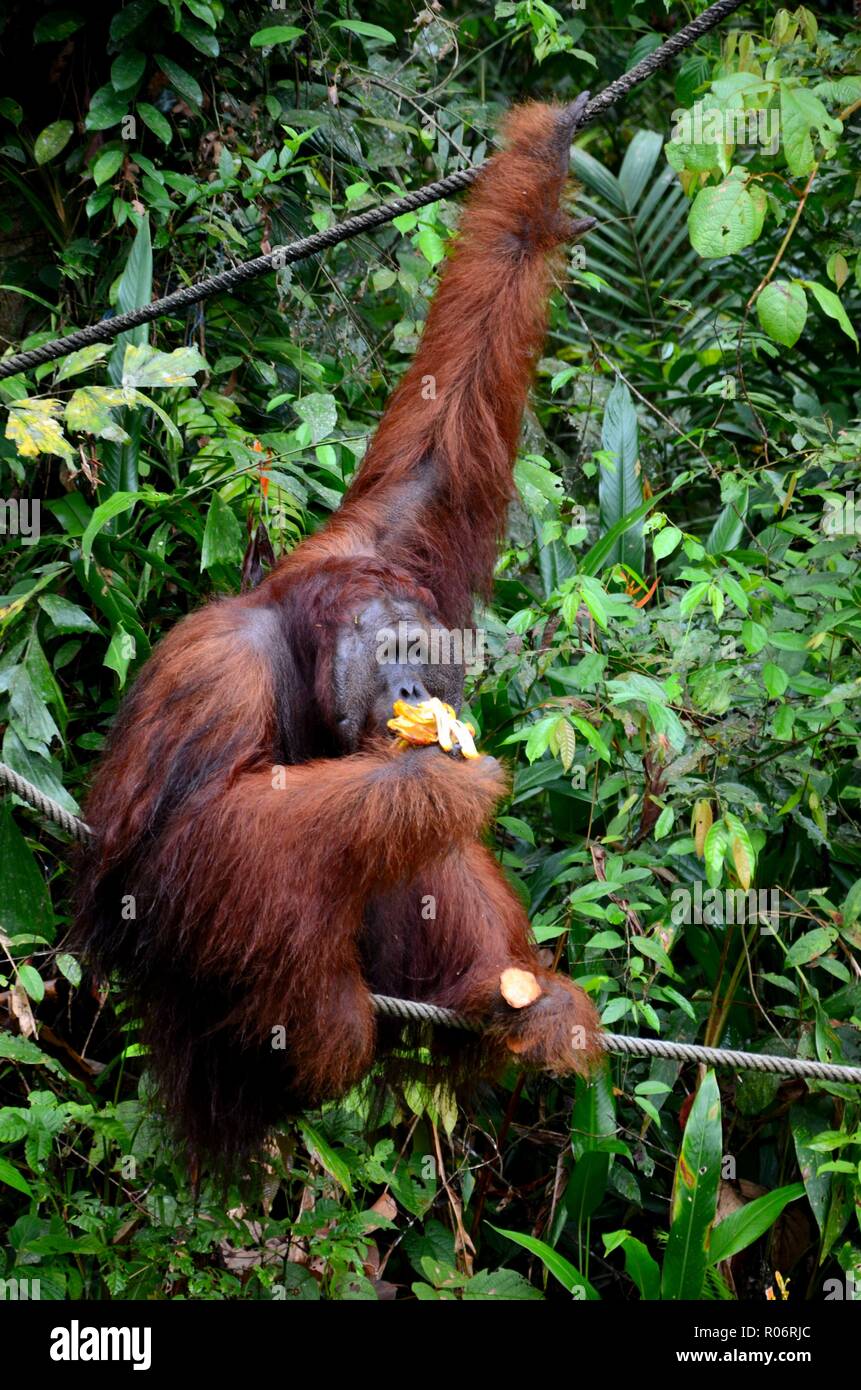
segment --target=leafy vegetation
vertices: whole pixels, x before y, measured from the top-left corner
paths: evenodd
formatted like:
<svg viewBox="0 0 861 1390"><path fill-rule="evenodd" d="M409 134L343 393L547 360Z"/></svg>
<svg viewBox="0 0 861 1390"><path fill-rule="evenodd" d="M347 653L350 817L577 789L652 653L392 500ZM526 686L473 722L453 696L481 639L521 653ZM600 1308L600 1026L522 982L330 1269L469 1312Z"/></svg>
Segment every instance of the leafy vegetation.
<svg viewBox="0 0 861 1390"><path fill-rule="evenodd" d="M608 1029L855 1063L861 1059L861 947L859 450L861 41L839 5L788 12L759 0L578 138L579 206L601 219L554 301L550 337L516 472L519 493L491 607L479 615L490 653L469 691L469 713L485 748L514 761L514 790L493 831L496 851L528 904L538 941L597 998ZM861 1109L857 1087L615 1058L593 1086L510 1074L473 1114L418 1089L370 1125L362 1095L285 1125L263 1162L231 1193L191 1184L147 1102L145 1064L120 993L97 997L64 947L71 878L68 845L7 799L0 813L0 1278L38 1281L41 1297L619 1299L851 1297L861 1274ZM13 2L3 21L1 295L5 339L15 351L136 305L487 156L498 111L513 98L600 89L685 21L681 6L594 0L583 10L531 1L421 8L392 0L272 9L226 0L133 0L95 8ZM3 760L74 811L121 694L159 636L207 594L236 591L247 538L262 519L277 553L292 547L338 504L388 395L412 352L458 210L451 201L134 333L0 383L7 418L0 456L3 501L0 689Z"/></svg>

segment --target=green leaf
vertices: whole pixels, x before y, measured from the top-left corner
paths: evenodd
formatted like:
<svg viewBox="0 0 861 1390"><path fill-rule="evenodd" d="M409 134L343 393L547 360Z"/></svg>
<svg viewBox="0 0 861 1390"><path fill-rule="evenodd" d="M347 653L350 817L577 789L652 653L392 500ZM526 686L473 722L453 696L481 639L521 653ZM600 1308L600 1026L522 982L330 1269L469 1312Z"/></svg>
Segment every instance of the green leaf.
<svg viewBox="0 0 861 1390"><path fill-rule="evenodd" d="M851 930L858 922L861 917L861 877L851 886L843 904L842 914L844 930Z"/></svg>
<svg viewBox="0 0 861 1390"><path fill-rule="evenodd" d="M153 7L152 0L131 0L122 8L115 11L110 23L110 37L119 46L133 31L141 26L150 16Z"/></svg>
<svg viewBox="0 0 861 1390"><path fill-rule="evenodd" d="M752 620L746 620L742 625L741 632L742 640L749 654L756 655L768 642L768 631L763 625Z"/></svg>
<svg viewBox="0 0 861 1390"><path fill-rule="evenodd" d="M124 151L113 149L101 153L95 161L92 170L92 175L97 187L109 181L116 173L122 165L124 158Z"/></svg>
<svg viewBox="0 0 861 1390"><path fill-rule="evenodd" d="M140 494L136 492L115 492L95 509L83 535L81 545L81 552L85 567L89 567L94 540L103 527L116 516L132 509L140 499Z"/></svg>
<svg viewBox="0 0 861 1390"><path fill-rule="evenodd" d="M691 243L696 251L704 258L716 258L733 254L753 243L759 236L762 226L762 210L744 185L743 176L735 169L720 185L705 187L697 193L688 217L688 227Z"/></svg>
<svg viewBox="0 0 861 1390"><path fill-rule="evenodd" d="M672 490L668 488L651 498L645 500L637 507L623 517L604 535L589 550L578 565L578 574L592 576L605 565L619 538Z"/></svg>
<svg viewBox="0 0 861 1390"><path fill-rule="evenodd" d="M19 967L17 971L17 981L27 994L29 998L38 1003L44 999L45 991L45 985L38 971L33 966L25 964Z"/></svg>
<svg viewBox="0 0 861 1390"><path fill-rule="evenodd" d="M54 379L56 385L70 377L88 369L105 358L109 350L108 344L93 344L70 354L62 360L58 371Z"/></svg>
<svg viewBox="0 0 861 1390"><path fill-rule="evenodd" d="M40 16L34 27L33 36L34 44L49 43L58 43L63 41L79 30L85 24L85 17L79 13L65 9L60 9Z"/></svg>
<svg viewBox="0 0 861 1390"><path fill-rule="evenodd" d="M43 129L36 139L34 147L34 155L37 165L41 166L49 162L59 154L69 141L74 131L74 124L70 121L62 120L53 123Z"/></svg>
<svg viewBox="0 0 861 1390"><path fill-rule="evenodd" d="M596 934L586 942L587 948L591 950L614 950L625 944L625 939L614 931L603 931Z"/></svg>
<svg viewBox="0 0 861 1390"><path fill-rule="evenodd" d="M208 370L207 363L196 347L188 346L168 352L157 351L147 344L129 344L126 349L123 363L122 384L124 388L143 388L189 386L195 385L195 373Z"/></svg>
<svg viewBox="0 0 861 1390"><path fill-rule="evenodd" d="M82 967L75 957L66 952L60 952L56 958L56 965L65 978L75 987L80 985L82 977Z"/></svg>
<svg viewBox="0 0 861 1390"><path fill-rule="evenodd" d="M149 303L152 297L152 249L148 216L144 217L136 233L117 288L117 310L122 314ZM109 360L109 376L114 385L119 385L122 379L125 354L129 345L141 346L147 342L149 330L148 324L142 324L120 335L116 341ZM137 475L135 471L124 480L133 485L127 490L133 490L137 485ZM118 477L111 482L114 488L120 487L122 480Z"/></svg>
<svg viewBox="0 0 861 1390"><path fill-rule="evenodd" d="M725 826L719 821L713 824L708 831L704 843L704 858L707 880L712 888L718 887L722 879L724 862L729 845L729 838Z"/></svg>
<svg viewBox="0 0 861 1390"><path fill-rule="evenodd" d="M816 928L803 935L793 943L786 956L786 966L800 966L808 963L829 951L834 943L836 932L830 928Z"/></svg>
<svg viewBox="0 0 861 1390"><path fill-rule="evenodd" d="M797 177L807 175L813 170L815 162L814 148L811 132L815 129L827 153L834 148L834 137L842 131L841 122L829 116L822 101L807 88L790 86L787 82L780 82L780 124L782 148L790 173Z"/></svg>
<svg viewBox="0 0 861 1390"><path fill-rule="evenodd" d="M663 559L674 551L682 539L682 533L676 526L668 525L663 528L655 537L652 544L653 553L655 560Z"/></svg>
<svg viewBox="0 0 861 1390"><path fill-rule="evenodd" d="M134 391L135 401L146 406L156 414L171 438L176 444L181 445L182 439L180 431L165 410L152 398L139 391Z"/></svg>
<svg viewBox="0 0 861 1390"><path fill-rule="evenodd" d="M639 470L638 423L632 397L625 383L618 378L606 402L602 425L602 448L613 457L613 464L601 464L599 484L600 523L602 532L609 532L643 503L641 476ZM640 574L644 566L644 542L642 526L636 519L620 533L607 557L607 563L624 562Z"/></svg>
<svg viewBox="0 0 861 1390"><path fill-rule="evenodd" d="M819 1172L822 1159L812 1146L818 1134L826 1128L831 1117L833 1101L827 1096L810 1096L790 1106L789 1115L798 1166L804 1184L807 1197L820 1231L824 1232L828 1216L832 1186L832 1174Z"/></svg>
<svg viewBox="0 0 861 1390"><path fill-rule="evenodd" d="M356 35L377 40L384 43L396 43L395 36L386 29L374 24L359 20L347 19L333 22L331 29L344 29Z"/></svg>
<svg viewBox="0 0 861 1390"><path fill-rule="evenodd" d="M129 49L119 54L114 60L111 67L111 83L116 91L126 91L135 86L143 74L146 64L146 58L144 53L136 49Z"/></svg>
<svg viewBox="0 0 861 1390"><path fill-rule="evenodd" d="M598 1208L606 1192L611 1156L609 1152L595 1149L583 1153L576 1161L566 1189L564 1200L570 1218L578 1227L585 1228L585 1224Z"/></svg>
<svg viewBox="0 0 861 1390"><path fill-rule="evenodd" d="M237 564L241 562L244 546L242 529L238 520L230 508L217 491L213 491L204 531L200 565L201 572L220 564Z"/></svg>
<svg viewBox="0 0 861 1390"><path fill-rule="evenodd" d="M844 332L855 344L857 349L859 345L858 336L838 296L826 287L816 282L804 281L805 285L813 295L823 312L836 321Z"/></svg>
<svg viewBox="0 0 861 1390"><path fill-rule="evenodd" d="M737 548L743 534L748 504L748 493L746 489L740 498L727 502L718 516L705 543L706 552L711 555L720 555Z"/></svg>
<svg viewBox="0 0 861 1390"><path fill-rule="evenodd" d="M542 518L546 512L548 501L557 511L564 498L564 489L560 478L554 474L547 464L536 456L524 458L518 458L514 467L514 481L524 505L531 514Z"/></svg>
<svg viewBox="0 0 861 1390"><path fill-rule="evenodd" d="M462 1294L462 1301L477 1301L500 1300L511 1301L542 1300L542 1294L540 1290L531 1285L524 1276L513 1270L505 1268L494 1271L486 1270L480 1271L465 1283Z"/></svg>
<svg viewBox="0 0 861 1390"><path fill-rule="evenodd" d="M687 1121L677 1162L671 1204L671 1222L662 1270L662 1299L667 1300L696 1300L701 1299L706 1270L710 1263L709 1240L716 1211L721 1162L722 1138L720 1095L713 1070L709 1071L701 1083Z"/></svg>
<svg viewBox="0 0 861 1390"><path fill-rule="evenodd" d="M562 1285L568 1292L590 1301L598 1300L599 1296L592 1286L570 1262L541 1240L524 1234L492 1226L493 1230L540 1258L545 1267Z"/></svg>
<svg viewBox="0 0 861 1390"><path fill-rule="evenodd" d="M85 128L90 131L99 131L110 128L119 123L128 112L128 95L116 92L111 84L106 84L94 93L85 120Z"/></svg>
<svg viewBox="0 0 861 1390"><path fill-rule="evenodd" d="M129 667L136 655L136 643L133 635L128 632L120 623L115 629L103 660L103 664L117 673L121 689L125 684Z"/></svg>
<svg viewBox="0 0 861 1390"><path fill-rule="evenodd" d="M52 628L55 633L100 632L99 628L82 608L63 597L53 593L39 595L37 600L38 604L51 620Z"/></svg>
<svg viewBox="0 0 861 1390"><path fill-rule="evenodd" d="M798 283L781 280L776 280L767 285L756 300L757 313L761 326L773 341L791 348L801 336L807 317L807 299L803 289Z"/></svg>
<svg viewBox="0 0 861 1390"><path fill-rule="evenodd" d="M786 1206L804 1195L805 1189L803 1183L795 1183L777 1189L751 1201L719 1222L713 1229L709 1250L709 1263L713 1265L730 1258L756 1241L774 1224Z"/></svg>
<svg viewBox="0 0 861 1390"><path fill-rule="evenodd" d="M155 53L155 60L175 92L191 106L200 109L203 102L203 92L196 79L181 66L171 59L160 53Z"/></svg>
<svg viewBox="0 0 861 1390"><path fill-rule="evenodd" d="M10 1187L30 1198L34 1195L28 1182L18 1170L6 1158L0 1157L0 1181Z"/></svg>
<svg viewBox="0 0 861 1390"><path fill-rule="evenodd" d="M350 1171L348 1164L337 1154L318 1130L303 1120L298 1120L298 1126L306 1145L325 1169L343 1188L349 1196L352 1190Z"/></svg>
<svg viewBox="0 0 861 1390"><path fill-rule="evenodd" d="M433 268L445 259L445 245L436 230L424 224L418 232L416 240L420 250L427 261Z"/></svg>
<svg viewBox="0 0 861 1390"><path fill-rule="evenodd" d="M315 445L332 434L337 422L337 404L334 397L325 393L311 393L294 402L293 408L301 420L309 427L311 444Z"/></svg>
<svg viewBox="0 0 861 1390"><path fill-rule="evenodd" d="M139 101L136 105L136 110L144 123L165 145L169 144L172 138L172 129L170 123L165 116L149 103Z"/></svg>
<svg viewBox="0 0 861 1390"><path fill-rule="evenodd" d="M786 671L770 662L766 662L763 668L763 682L770 699L780 699L785 692L789 683L789 677Z"/></svg>
<svg viewBox="0 0 861 1390"><path fill-rule="evenodd" d="M721 586L731 600L741 612L746 613L750 611L750 602L746 593L737 580L728 572L724 572L720 577Z"/></svg>
<svg viewBox="0 0 861 1390"><path fill-rule="evenodd" d="M600 736L590 721L578 715L570 714L569 718L576 728L590 745L606 763L611 764L612 760L609 748L605 742Z"/></svg>
<svg viewBox="0 0 861 1390"><path fill-rule="evenodd" d="M789 742L793 740L795 715L792 706L783 703L775 711L771 726L774 736L781 741Z"/></svg>
<svg viewBox="0 0 861 1390"><path fill-rule="evenodd" d="M6 760L20 775L24 776L44 793L56 800L73 814L77 814L79 808L73 797L65 790L59 777L56 764L48 758L39 753L26 748L13 728L9 728L3 741L3 754Z"/></svg>
<svg viewBox="0 0 861 1390"><path fill-rule="evenodd" d="M210 58L217 58L220 53L220 46L217 38L208 28L187 16L183 16L180 30L182 37L201 53Z"/></svg>
<svg viewBox="0 0 861 1390"><path fill-rule="evenodd" d="M638 1288L642 1300L655 1301L661 1300L661 1277L660 1268L642 1241L628 1235L623 1244L626 1272Z"/></svg>
<svg viewBox="0 0 861 1390"><path fill-rule="evenodd" d="M616 1133L616 1106L611 1073L609 1066L602 1066L590 1084L578 1078L576 1083L574 1104L571 1116L571 1147L576 1160L586 1152L597 1150L610 1152Z"/></svg>
<svg viewBox="0 0 861 1390"><path fill-rule="evenodd" d="M82 432L119 443L125 443L130 436L116 421L111 413L113 409L127 404L127 398L122 388L91 386L76 389L66 406L65 421L67 429L72 432Z"/></svg>
<svg viewBox="0 0 861 1390"><path fill-rule="evenodd" d="M13 1035L4 1031L0 1031L0 1056L24 1065L34 1065L51 1066L51 1061L41 1049L28 1039Z"/></svg>
<svg viewBox="0 0 861 1390"><path fill-rule="evenodd" d="M2 915L0 923L4 932L11 935L23 932L31 932L52 940L54 918L49 893L42 873L14 818L11 801L7 797L0 808L0 899L2 903Z"/></svg>
<svg viewBox="0 0 861 1390"><path fill-rule="evenodd" d="M539 720L528 726L525 732L527 733L525 751L528 762L533 763L547 751L557 723L558 716L554 715ZM517 735L522 735L524 731L520 730Z"/></svg>
<svg viewBox="0 0 861 1390"><path fill-rule="evenodd" d="M501 815L497 819L497 823L512 834L527 841L531 844L535 845L534 831L528 823L514 816Z"/></svg>
<svg viewBox="0 0 861 1390"><path fill-rule="evenodd" d="M17 128L21 123L23 119L23 109L19 103L8 97L2 97L0 100L0 116L8 120Z"/></svg>
<svg viewBox="0 0 861 1390"><path fill-rule="evenodd" d="M256 48L277 46L278 44L291 42L303 35L305 30L288 24L278 26L270 26L257 31L250 37L250 45Z"/></svg>

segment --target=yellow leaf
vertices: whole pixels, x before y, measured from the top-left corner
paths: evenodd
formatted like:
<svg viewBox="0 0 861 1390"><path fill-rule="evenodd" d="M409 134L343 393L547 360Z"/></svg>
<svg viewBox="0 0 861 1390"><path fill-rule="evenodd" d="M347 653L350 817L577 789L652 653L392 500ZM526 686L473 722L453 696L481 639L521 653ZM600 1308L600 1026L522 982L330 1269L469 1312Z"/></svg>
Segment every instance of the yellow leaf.
<svg viewBox="0 0 861 1390"><path fill-rule="evenodd" d="M573 763L576 750L576 733L566 717L562 717L554 727L552 741L555 746L553 750L559 757L565 772L569 771Z"/></svg>
<svg viewBox="0 0 861 1390"><path fill-rule="evenodd" d="M748 852L744 844L737 836L733 836L731 842L731 850L733 862L740 885L745 892L749 889L751 880L751 864Z"/></svg>
<svg viewBox="0 0 861 1390"><path fill-rule="evenodd" d="M32 458L44 453L57 455L71 460L75 458L75 451L63 434L55 415L63 410L62 402L49 398L19 400L10 410L5 436L14 443L19 455L26 458Z"/></svg>
<svg viewBox="0 0 861 1390"><path fill-rule="evenodd" d="M700 799L694 804L692 822L692 833L694 838L696 857L702 860L704 855L704 848L706 837L713 823L713 814L710 801L706 799Z"/></svg>

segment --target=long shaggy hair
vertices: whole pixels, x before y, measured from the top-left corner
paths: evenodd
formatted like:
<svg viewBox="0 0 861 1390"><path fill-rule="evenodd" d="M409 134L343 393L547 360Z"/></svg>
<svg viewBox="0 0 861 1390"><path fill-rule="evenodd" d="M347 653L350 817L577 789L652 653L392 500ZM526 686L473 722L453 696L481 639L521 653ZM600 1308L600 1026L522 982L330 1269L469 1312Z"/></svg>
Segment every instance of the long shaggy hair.
<svg viewBox="0 0 861 1390"><path fill-rule="evenodd" d="M478 177L429 315L418 354L390 402L369 451L337 514L277 566L252 594L211 602L182 621L159 645L123 704L85 807L96 841L81 866L76 944L101 973L119 972L141 1017L162 1102L190 1149L226 1163L253 1149L289 1108L339 1096L369 1071L378 1043L370 991L435 1001L482 1018L484 1069L513 1053L529 1065L586 1071L597 1054L597 1016L588 998L569 981L540 967L522 905L480 838L506 783L495 760L452 761L435 750L398 751L385 739L368 739L355 754L339 755L332 693L335 634L357 609L378 596L409 600L447 626L468 624L475 593L488 593L512 487L512 469L526 396L545 332L548 293L558 246L585 229L560 211L576 110L529 104L511 113L504 127L506 147ZM500 974L511 966L533 971L542 989L537 1002L516 1011L500 995Z"/></svg>

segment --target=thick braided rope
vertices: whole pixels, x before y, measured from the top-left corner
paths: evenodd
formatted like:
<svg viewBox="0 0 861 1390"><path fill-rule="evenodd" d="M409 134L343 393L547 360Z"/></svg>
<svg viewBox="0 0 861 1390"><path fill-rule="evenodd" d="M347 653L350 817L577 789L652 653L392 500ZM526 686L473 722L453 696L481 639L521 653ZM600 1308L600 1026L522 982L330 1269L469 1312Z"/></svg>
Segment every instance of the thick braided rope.
<svg viewBox="0 0 861 1390"><path fill-rule="evenodd" d="M76 840L83 844L87 843L91 837L91 831L89 826L54 800L41 792L37 787L4 763L0 762L0 785L4 785L50 820L57 824Z"/></svg>
<svg viewBox="0 0 861 1390"><path fill-rule="evenodd" d="M88 345L110 341L133 328L226 291L270 271L301 260L382 225L471 185L484 165L456 171L412 193L352 216L328 229L287 244L129 312L99 322L55 340L0 360L0 380L58 358ZM607 87L589 102L577 126L585 125L657 71L741 6L745 0L720 0Z"/></svg>
<svg viewBox="0 0 861 1390"><path fill-rule="evenodd" d="M610 1053L657 1057L706 1064L861 1085L861 1067L824 1063L810 1059L786 1058L772 1055L606 1033L601 1036L601 1046ZM80 842L87 843L92 837L91 828L5 764L0 761L0 783ZM373 994L371 1002L379 1015L481 1033L481 1024L451 1009L423 1002Z"/></svg>
<svg viewBox="0 0 861 1390"><path fill-rule="evenodd" d="M861 1084L861 1067L819 1062L815 1060L780 1056L608 1033L603 1033L599 1041L605 1051L616 1054L661 1058L785 1075ZM482 1032L480 1023L464 1016L453 1010L425 1003L375 995L373 999L374 1007L379 1014L411 1021L424 1021L445 1027L457 1028L478 1033Z"/></svg>

